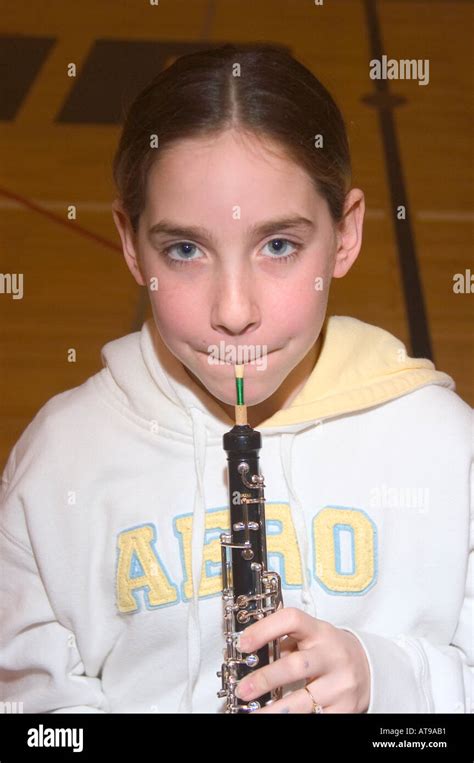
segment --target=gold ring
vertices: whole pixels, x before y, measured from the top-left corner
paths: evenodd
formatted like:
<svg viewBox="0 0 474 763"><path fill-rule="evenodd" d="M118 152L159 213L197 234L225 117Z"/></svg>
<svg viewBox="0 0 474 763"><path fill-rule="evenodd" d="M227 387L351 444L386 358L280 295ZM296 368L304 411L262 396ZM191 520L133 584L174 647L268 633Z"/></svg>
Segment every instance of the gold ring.
<svg viewBox="0 0 474 763"><path fill-rule="evenodd" d="M308 693L311 698L312 702L312 711L310 712L320 714L324 712L323 708L314 698L307 685L304 688Z"/></svg>

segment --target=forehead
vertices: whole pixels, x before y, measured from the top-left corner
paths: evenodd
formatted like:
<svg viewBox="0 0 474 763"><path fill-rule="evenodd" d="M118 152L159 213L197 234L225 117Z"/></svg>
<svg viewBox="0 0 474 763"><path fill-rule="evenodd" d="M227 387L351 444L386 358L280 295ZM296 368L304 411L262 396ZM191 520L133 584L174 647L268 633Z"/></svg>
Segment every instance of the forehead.
<svg viewBox="0 0 474 763"><path fill-rule="evenodd" d="M271 140L229 130L214 136L179 140L174 144L164 149L149 171L147 182L147 209L150 216L164 215L179 207L181 216L194 212L200 214L220 214L238 207L254 214L273 212L287 214L289 204L301 214L314 212L324 201L317 192L311 179L305 170L290 157L286 155L284 147Z"/></svg>
<svg viewBox="0 0 474 763"><path fill-rule="evenodd" d="M195 162L201 162L216 168L223 161L231 162L245 167L256 164L266 166L268 171L294 170L298 170L298 165L292 161L283 145L278 143L269 136L245 132L234 129L229 129L218 133L205 135L200 137L184 138L170 144L164 148L159 163L164 171L175 168L189 167L189 162L192 157Z"/></svg>

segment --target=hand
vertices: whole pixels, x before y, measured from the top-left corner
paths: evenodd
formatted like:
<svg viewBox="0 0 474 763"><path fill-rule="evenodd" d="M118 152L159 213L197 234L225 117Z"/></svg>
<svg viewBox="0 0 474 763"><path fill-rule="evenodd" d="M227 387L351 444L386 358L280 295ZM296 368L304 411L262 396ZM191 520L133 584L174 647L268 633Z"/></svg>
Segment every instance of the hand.
<svg viewBox="0 0 474 763"><path fill-rule="evenodd" d="M370 703L370 669L364 649L354 635L323 620L317 619L296 608L282 608L249 626L242 632L240 646L245 654L251 653L277 638L281 638L281 659L252 672L240 681L236 693L239 698L246 701L256 699L274 689L304 679L316 702L322 705L324 713L365 713ZM302 688L288 694L281 699L254 712L259 713L311 713L313 708L309 693Z"/></svg>

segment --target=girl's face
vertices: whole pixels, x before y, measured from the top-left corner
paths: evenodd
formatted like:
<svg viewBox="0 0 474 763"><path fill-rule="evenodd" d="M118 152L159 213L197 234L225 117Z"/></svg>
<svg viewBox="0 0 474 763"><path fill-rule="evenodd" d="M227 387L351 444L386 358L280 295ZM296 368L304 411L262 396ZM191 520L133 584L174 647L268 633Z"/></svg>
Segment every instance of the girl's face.
<svg viewBox="0 0 474 763"><path fill-rule="evenodd" d="M325 317L331 278L344 276L357 256L360 246L363 211L363 193L353 188L346 199L346 216L342 226L334 227L325 199L315 191L308 175L296 163L275 152L278 146L229 130L211 138L183 140L163 152L148 174L146 209L141 215L137 235L133 233L118 201L113 203L114 218L121 237L127 263L138 284L147 285L155 322L165 345L220 403L235 405L234 362L245 362L245 404L257 405L271 396L314 348Z"/></svg>

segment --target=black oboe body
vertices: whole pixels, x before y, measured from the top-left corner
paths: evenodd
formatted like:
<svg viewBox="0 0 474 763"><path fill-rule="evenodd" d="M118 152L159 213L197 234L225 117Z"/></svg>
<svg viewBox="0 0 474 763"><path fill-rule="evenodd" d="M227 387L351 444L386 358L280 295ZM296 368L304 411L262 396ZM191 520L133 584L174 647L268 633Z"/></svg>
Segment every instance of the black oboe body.
<svg viewBox="0 0 474 763"><path fill-rule="evenodd" d="M225 713L241 713L252 712L281 697L281 687L247 703L235 696L235 690L240 679L249 673L268 664L281 656L279 638L250 654L242 653L237 649L236 640L238 634L254 622L272 613L282 606L281 583L279 574L267 570L267 552L265 518L264 478L259 469L259 452L261 448L261 434L246 424L237 424L223 436L223 447L227 453L229 486L230 532L221 535L225 645L223 669L216 674L222 678L222 687L217 696L226 698Z"/></svg>

